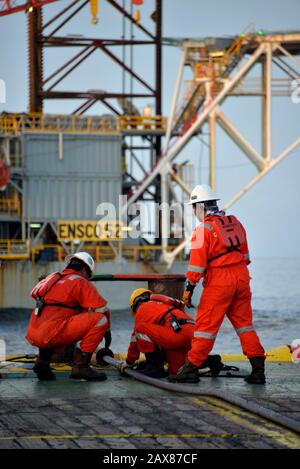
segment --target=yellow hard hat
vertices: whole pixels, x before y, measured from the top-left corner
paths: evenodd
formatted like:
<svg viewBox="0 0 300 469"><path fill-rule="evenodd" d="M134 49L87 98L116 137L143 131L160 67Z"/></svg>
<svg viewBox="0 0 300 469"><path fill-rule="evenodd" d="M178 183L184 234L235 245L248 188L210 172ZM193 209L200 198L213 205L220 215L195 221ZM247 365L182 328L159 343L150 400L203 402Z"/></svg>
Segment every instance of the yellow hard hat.
<svg viewBox="0 0 300 469"><path fill-rule="evenodd" d="M130 297L130 307L133 312L135 300L140 296L146 293L147 293L151 294L152 292L151 290L143 288L138 288L140 289L135 289L132 293Z"/></svg>

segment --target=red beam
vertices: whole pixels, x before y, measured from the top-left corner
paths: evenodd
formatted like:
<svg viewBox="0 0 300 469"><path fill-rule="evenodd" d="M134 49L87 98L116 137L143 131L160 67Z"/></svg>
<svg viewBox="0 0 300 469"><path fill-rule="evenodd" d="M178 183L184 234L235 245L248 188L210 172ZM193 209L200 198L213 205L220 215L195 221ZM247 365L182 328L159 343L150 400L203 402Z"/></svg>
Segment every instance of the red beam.
<svg viewBox="0 0 300 469"><path fill-rule="evenodd" d="M22 0L19 1L15 0L0 0L0 16L4 16L22 11L28 11L30 7L31 8L38 8L50 3L52 3L59 0L34 0L26 1L26 2Z"/></svg>

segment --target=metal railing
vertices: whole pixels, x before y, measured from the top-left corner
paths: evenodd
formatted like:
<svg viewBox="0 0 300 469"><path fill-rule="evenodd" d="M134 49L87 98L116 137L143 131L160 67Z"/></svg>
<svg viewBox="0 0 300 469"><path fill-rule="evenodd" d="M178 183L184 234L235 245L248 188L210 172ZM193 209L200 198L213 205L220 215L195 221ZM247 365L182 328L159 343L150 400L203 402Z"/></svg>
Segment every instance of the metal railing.
<svg viewBox="0 0 300 469"><path fill-rule="evenodd" d="M219 59L222 64L224 68L228 66L232 59L239 56L241 53L242 46L249 41L252 36L252 35L248 34L250 35L241 35L236 37L230 46L225 52L224 56L221 56Z"/></svg>
<svg viewBox="0 0 300 469"><path fill-rule="evenodd" d="M166 117L162 116L154 116L124 115L118 117L118 128L121 132L128 130L143 130L148 131L146 130L166 131L167 121Z"/></svg>
<svg viewBox="0 0 300 469"><path fill-rule="evenodd" d="M21 168L23 165L23 154L21 153L10 153L9 157L11 166L13 168Z"/></svg>
<svg viewBox="0 0 300 469"><path fill-rule="evenodd" d="M21 206L19 198L14 197L12 198L0 198L0 213L3 214L15 215L20 216L21 212Z"/></svg>
<svg viewBox="0 0 300 469"><path fill-rule="evenodd" d="M0 115L0 132L7 133L33 132L76 133L91 133L108 134L131 130L135 131L140 130L148 130L165 131L166 127L166 117L160 116L126 116L86 116L31 113L29 114L4 114Z"/></svg>
<svg viewBox="0 0 300 469"><path fill-rule="evenodd" d="M65 257L67 254L63 246L56 244L48 244L35 246L30 249L30 244L28 240L0 240L0 259L4 260L31 259L33 263L40 262L63 262ZM162 246L123 246L119 249L113 250L111 246L95 245L86 245L83 249L91 254L94 258L96 262L114 261L116 257L116 252L119 254L129 262L145 262L158 261ZM181 252L177 259L178 260L183 260L183 253ZM171 251L173 247L169 246L167 250Z"/></svg>
<svg viewBox="0 0 300 469"><path fill-rule="evenodd" d="M31 252L31 259L33 263L40 261L50 262L53 261L62 262L67 254L63 246L55 244L47 244L45 245L39 245L32 247Z"/></svg>
<svg viewBox="0 0 300 469"><path fill-rule="evenodd" d="M26 259L30 258L30 249L28 240L22 241L24 240L0 240L0 260L11 260Z"/></svg>
<svg viewBox="0 0 300 469"><path fill-rule="evenodd" d="M175 119L176 127L181 124L182 129L180 133L184 134L191 126L199 108L205 101L207 94L207 89L204 83L209 84L211 96L218 94L223 89L225 76L228 77L231 71L241 59L247 46L253 37L252 33L242 34L234 38L230 46L226 49L207 53L204 57L199 57L198 62L191 61L190 65L192 66L194 74L193 79L187 82L188 85L185 92L184 103L178 112Z"/></svg>
<svg viewBox="0 0 300 469"><path fill-rule="evenodd" d="M85 245L82 249L92 255L96 262L113 261L118 253L129 262L146 262L157 261L162 248L161 246L124 246L119 247L118 245L114 246L115 250L111 246L95 245ZM32 247L31 254L31 258L33 263L42 261L46 262L55 261L62 262L67 253L63 247L64 246L53 244L46 245L40 245ZM183 260L183 253L179 253L178 260ZM173 247L169 246L167 250L171 251Z"/></svg>
<svg viewBox="0 0 300 469"><path fill-rule="evenodd" d="M17 133L29 131L34 132L66 132L75 133L79 132L88 133L107 133L118 132L117 125L117 119L113 116L98 116L57 115L53 114L29 113L31 114L9 114L0 116L0 129L4 133Z"/></svg>

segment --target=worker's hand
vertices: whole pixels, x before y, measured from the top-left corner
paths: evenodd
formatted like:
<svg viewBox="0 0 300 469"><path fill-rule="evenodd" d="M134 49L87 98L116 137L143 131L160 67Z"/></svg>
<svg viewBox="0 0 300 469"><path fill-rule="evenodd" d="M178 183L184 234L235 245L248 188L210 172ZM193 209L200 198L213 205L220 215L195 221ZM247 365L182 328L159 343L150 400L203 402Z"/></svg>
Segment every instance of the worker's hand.
<svg viewBox="0 0 300 469"><path fill-rule="evenodd" d="M105 343L105 347L107 350L110 346L112 340L111 331L109 330L107 331L106 331L104 335Z"/></svg>
<svg viewBox="0 0 300 469"><path fill-rule="evenodd" d="M191 308L194 307L191 302L191 300L196 284L191 283L188 279L185 284L185 288L182 299L184 303L187 308Z"/></svg>
<svg viewBox="0 0 300 469"><path fill-rule="evenodd" d="M184 303L187 308L192 308L193 306L191 302L191 300L193 292L191 291L185 290L183 294L183 295L182 299Z"/></svg>
<svg viewBox="0 0 300 469"><path fill-rule="evenodd" d="M126 375L126 370L130 368L134 368L133 367L135 363L136 362L130 362L126 360L127 361L123 361L120 366L120 371L122 375Z"/></svg>

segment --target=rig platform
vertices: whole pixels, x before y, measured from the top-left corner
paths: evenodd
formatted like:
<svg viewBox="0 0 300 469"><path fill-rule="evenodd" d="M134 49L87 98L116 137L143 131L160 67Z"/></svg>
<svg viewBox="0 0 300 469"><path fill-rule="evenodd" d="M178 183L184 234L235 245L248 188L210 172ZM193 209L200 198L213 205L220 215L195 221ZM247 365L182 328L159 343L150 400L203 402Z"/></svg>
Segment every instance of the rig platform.
<svg viewBox="0 0 300 469"><path fill-rule="evenodd" d="M202 377L199 384L193 385L201 392L201 396L170 392L139 382L132 378L121 376L119 372L111 368L106 368L108 378L105 382L97 383L82 381L73 381L68 378L70 368L65 365L54 366L58 379L53 382L39 382L32 371L32 363L2 363L0 386L1 390L0 409L0 448L51 448L140 449L180 449L229 448L300 449L300 433L221 400L204 394L214 391L224 391L261 406L299 424L300 420L300 378L297 364L279 358L274 354L269 356L266 363L267 382L264 386L248 385L242 378L249 370L249 365L238 356L225 356L226 364L237 365L240 369L234 376Z"/></svg>

